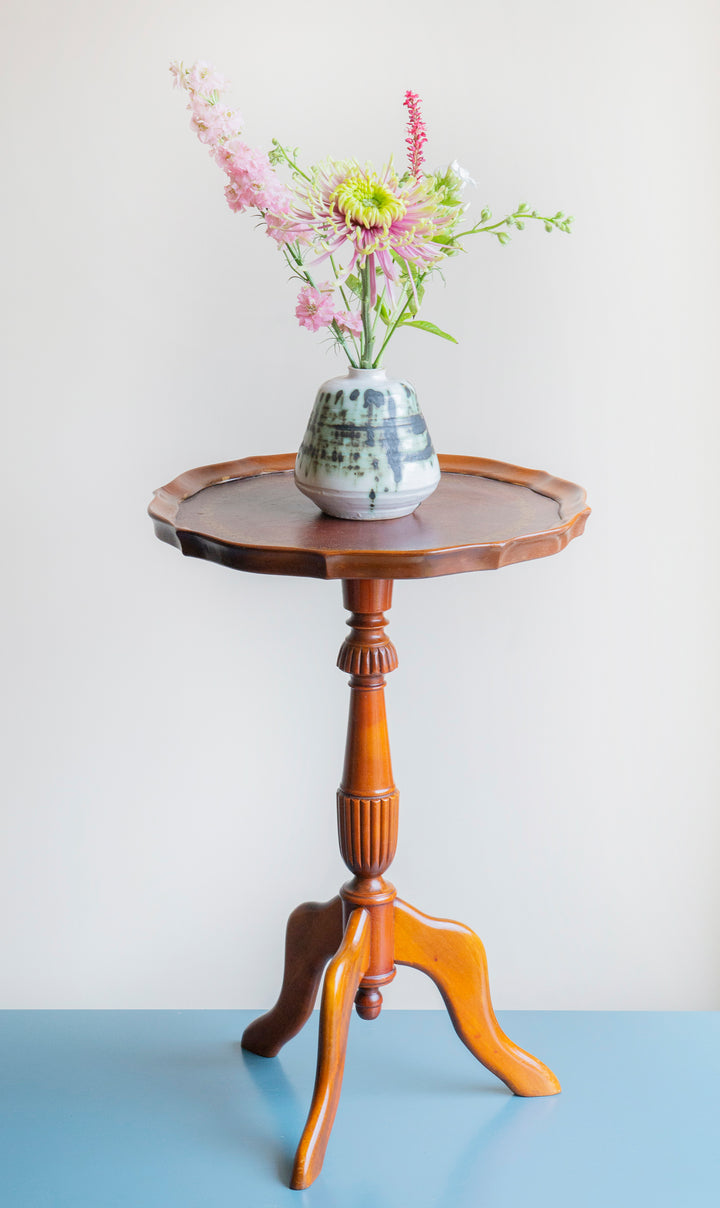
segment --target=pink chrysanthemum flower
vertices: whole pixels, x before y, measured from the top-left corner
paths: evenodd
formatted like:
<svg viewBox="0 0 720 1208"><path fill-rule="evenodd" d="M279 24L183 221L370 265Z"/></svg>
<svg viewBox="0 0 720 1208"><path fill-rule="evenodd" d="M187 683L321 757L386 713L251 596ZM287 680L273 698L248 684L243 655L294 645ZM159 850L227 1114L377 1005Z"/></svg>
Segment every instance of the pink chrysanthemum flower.
<svg viewBox="0 0 720 1208"><path fill-rule="evenodd" d="M427 140L426 128L420 112L420 96L407 89L403 103L408 108L408 133L406 139L410 169L412 176L418 179L421 174L421 166L424 158L423 147Z"/></svg>
<svg viewBox="0 0 720 1208"><path fill-rule="evenodd" d="M352 161L332 162L317 172L303 199L308 208L294 210L301 229L310 232L322 249L321 260L344 251L350 255L346 276L358 265L369 269L371 303L375 303L377 295L376 275L379 268L391 288L399 277L398 261L403 260L425 270L443 257L442 247L433 241L435 236L454 221L456 212L440 205L427 180L410 180L401 184L390 163L380 172Z"/></svg>

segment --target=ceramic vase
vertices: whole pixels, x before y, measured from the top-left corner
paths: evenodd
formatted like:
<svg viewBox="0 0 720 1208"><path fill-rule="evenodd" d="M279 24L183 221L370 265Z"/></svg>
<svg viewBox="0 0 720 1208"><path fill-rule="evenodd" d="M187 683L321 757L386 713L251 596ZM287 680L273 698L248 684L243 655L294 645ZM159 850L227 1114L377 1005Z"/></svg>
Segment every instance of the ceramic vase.
<svg viewBox="0 0 720 1208"><path fill-rule="evenodd" d="M407 382L389 377L383 369L349 369L346 375L331 378L320 387L295 464L295 482L300 491L314 501L324 513L345 519L368 520L391 519L411 514L436 488L441 477L438 461L413 388Z"/></svg>

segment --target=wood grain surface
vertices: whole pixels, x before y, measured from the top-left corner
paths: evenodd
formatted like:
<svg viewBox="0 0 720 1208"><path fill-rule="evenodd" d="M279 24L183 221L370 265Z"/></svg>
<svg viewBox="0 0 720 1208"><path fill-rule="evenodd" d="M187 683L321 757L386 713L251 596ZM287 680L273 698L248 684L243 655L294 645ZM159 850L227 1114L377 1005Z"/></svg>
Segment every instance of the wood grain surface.
<svg viewBox="0 0 720 1208"><path fill-rule="evenodd" d="M583 488L541 472L477 457L440 456L442 479L437 491L410 516L393 520L347 521L326 516L296 489L293 477L294 454L246 459L190 470L156 492L149 509L158 536L186 554L250 572L334 579L411 579L486 569L555 554L583 531L589 510Z"/></svg>

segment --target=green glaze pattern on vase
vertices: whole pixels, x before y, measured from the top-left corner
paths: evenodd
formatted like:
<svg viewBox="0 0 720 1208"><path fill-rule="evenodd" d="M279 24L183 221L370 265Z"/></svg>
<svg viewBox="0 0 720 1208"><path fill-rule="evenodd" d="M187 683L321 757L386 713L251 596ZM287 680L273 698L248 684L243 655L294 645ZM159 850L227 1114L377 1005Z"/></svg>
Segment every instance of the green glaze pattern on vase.
<svg viewBox="0 0 720 1208"><path fill-rule="evenodd" d="M320 387L295 464L295 480L298 488L328 514L345 519L391 519L411 513L435 490L441 477L438 461L412 386L402 380L389 378L384 370L350 369L346 375L332 378Z"/></svg>

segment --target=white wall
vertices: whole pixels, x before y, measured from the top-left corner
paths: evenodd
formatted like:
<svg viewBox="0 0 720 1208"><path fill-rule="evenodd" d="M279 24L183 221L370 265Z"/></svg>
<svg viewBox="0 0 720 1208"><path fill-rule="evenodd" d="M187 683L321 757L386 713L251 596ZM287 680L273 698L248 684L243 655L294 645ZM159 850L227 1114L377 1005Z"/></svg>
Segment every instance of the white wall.
<svg viewBox="0 0 720 1208"><path fill-rule="evenodd" d="M560 556L491 573L397 584L390 631L401 657L387 689L395 772L402 793L401 844L391 878L423 910L468 921L486 940L496 1005L508 1008L720 1008L717 632L718 12L711 0L390 3L368 8L224 2L10 0L5 9L5 186L7 386L4 467L4 797L0 851L1 1005L5 1007L259 1007L272 1001L280 978L285 915L301 899L330 897L344 878L334 832L334 793L341 768L347 686L333 665L345 623L338 583L244 575L187 559L155 540L145 510L153 488L193 465L298 447L316 387L339 363L293 319L294 292L271 242L224 206L222 177L188 129L181 95L171 92L168 59L205 57L229 74L250 141L265 147L276 133L306 156L403 157L404 89L422 94L432 163L457 157L480 183L475 200L502 214L520 201L576 214L573 237L528 230L505 248L479 240L427 303L426 316L458 335L459 348L412 332L396 338L387 366L414 379L437 447L534 465L585 484L594 510L585 536ZM440 1005L421 975L404 970L386 995L389 1007Z"/></svg>

